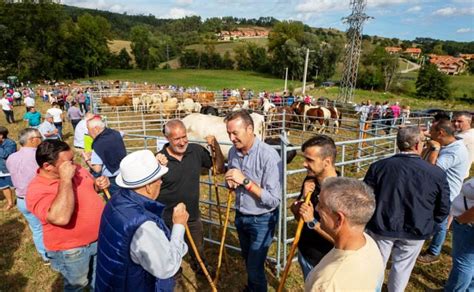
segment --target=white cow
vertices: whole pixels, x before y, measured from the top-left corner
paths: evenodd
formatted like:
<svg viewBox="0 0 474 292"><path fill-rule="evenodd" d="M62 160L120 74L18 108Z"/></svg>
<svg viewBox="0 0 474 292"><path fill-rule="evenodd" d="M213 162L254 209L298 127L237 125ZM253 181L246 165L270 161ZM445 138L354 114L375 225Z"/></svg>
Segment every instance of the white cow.
<svg viewBox="0 0 474 292"><path fill-rule="evenodd" d="M274 108L277 106L271 102L270 101L269 99L265 98L264 97L263 108L263 113L266 114L270 111L270 109Z"/></svg>
<svg viewBox="0 0 474 292"><path fill-rule="evenodd" d="M206 115L197 113L193 113L182 119L186 129L189 140L200 140L204 141L206 136L212 135L215 136L220 145L225 158L227 159L228 152L232 145L227 133L226 125L224 121L224 117L219 117L210 115ZM264 116L253 112L251 115L254 122L254 133L262 142L264 139ZM221 143L229 143L229 145L224 145Z"/></svg>
<svg viewBox="0 0 474 292"><path fill-rule="evenodd" d="M200 103L192 101L194 100L190 98L185 98L183 101L178 103L178 106L177 110L180 111L184 111L186 115L187 114L191 114L193 112L200 112L201 108L201 107Z"/></svg>

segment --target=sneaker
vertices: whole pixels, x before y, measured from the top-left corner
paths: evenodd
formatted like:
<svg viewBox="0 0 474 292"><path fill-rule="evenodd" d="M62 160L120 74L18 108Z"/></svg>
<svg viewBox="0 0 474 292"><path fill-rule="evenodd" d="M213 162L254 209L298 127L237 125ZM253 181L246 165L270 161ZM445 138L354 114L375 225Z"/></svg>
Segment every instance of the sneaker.
<svg viewBox="0 0 474 292"><path fill-rule="evenodd" d="M417 262L423 264L433 264L439 262L439 255L434 255L428 252L425 253L421 255L417 258Z"/></svg>
<svg viewBox="0 0 474 292"><path fill-rule="evenodd" d="M51 264L49 260L43 260L43 265L46 266L50 266Z"/></svg>

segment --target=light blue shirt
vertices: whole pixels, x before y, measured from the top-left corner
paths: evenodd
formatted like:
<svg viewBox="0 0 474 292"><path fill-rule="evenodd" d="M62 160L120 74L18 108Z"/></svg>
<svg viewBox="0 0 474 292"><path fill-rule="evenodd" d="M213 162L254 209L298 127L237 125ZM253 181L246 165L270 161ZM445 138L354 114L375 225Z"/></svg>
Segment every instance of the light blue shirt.
<svg viewBox="0 0 474 292"><path fill-rule="evenodd" d="M44 140L45 139L59 139L59 136L57 135L58 134L47 137L46 138L45 134L51 134L56 128L54 124L49 122L46 119L44 122L39 125L38 129L40 132Z"/></svg>
<svg viewBox="0 0 474 292"><path fill-rule="evenodd" d="M460 193L463 182L464 177L470 166L470 162L468 153L467 149L462 140L456 140L456 141L448 145L441 147L437 160L436 165L441 168L446 172L449 186L450 190L450 201L452 202Z"/></svg>
<svg viewBox="0 0 474 292"><path fill-rule="evenodd" d="M276 150L270 146L255 138L254 143L246 156L244 155L233 146L229 151L228 160L228 165L229 169L240 169L244 175L254 183L259 185L262 190L261 197L258 199L247 191L243 186L239 186L235 191L236 197L236 201L235 205L237 210L246 215L260 215L272 211L278 207L280 203L282 194L282 176L281 172L282 166L282 161Z"/></svg>
<svg viewBox="0 0 474 292"><path fill-rule="evenodd" d="M113 174L108 170L106 166L103 162L102 160L95 151L92 151L91 160L91 164L96 165L101 165L102 167L101 174L108 177L113 177L117 176L120 172L120 169L119 169L114 173Z"/></svg>

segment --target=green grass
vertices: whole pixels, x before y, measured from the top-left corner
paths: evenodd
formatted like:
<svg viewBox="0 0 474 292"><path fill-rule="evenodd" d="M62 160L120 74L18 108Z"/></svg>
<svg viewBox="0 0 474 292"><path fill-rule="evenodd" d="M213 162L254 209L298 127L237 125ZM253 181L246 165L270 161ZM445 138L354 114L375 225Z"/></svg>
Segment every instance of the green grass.
<svg viewBox="0 0 474 292"><path fill-rule="evenodd" d="M210 90L221 90L224 88L244 88L251 89L255 91L263 90L282 91L284 87L284 80L276 78L274 76L245 71L225 70L196 70L188 69L166 70L151 70L147 71L141 70L121 70L115 69L113 70L107 70L106 75L94 79L101 80L107 79L112 80L125 80L137 82L143 82L163 84L173 84L187 86L198 86ZM295 86L300 86L299 82L295 82Z"/></svg>
<svg viewBox="0 0 474 292"><path fill-rule="evenodd" d="M255 38L253 39L243 39L239 41L218 42L214 43L215 48L216 52L222 55L222 56L227 52L229 52L233 57L234 53L234 49L239 46L244 45L247 43L252 43L257 45L261 47L267 47L268 42L268 38ZM205 51L206 47L206 45L202 44L194 44L186 47L186 49L192 49L200 52Z"/></svg>

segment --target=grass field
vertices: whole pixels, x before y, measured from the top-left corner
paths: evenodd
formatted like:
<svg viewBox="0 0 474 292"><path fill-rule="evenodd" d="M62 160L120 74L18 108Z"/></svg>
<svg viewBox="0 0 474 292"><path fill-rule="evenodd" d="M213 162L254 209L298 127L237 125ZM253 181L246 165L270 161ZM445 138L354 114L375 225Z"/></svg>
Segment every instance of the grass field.
<svg viewBox="0 0 474 292"><path fill-rule="evenodd" d="M239 46L244 45L247 43L252 43L257 45L261 47L267 47L268 42L268 38L252 38L250 39L243 39L239 41L220 42L214 43L215 48L216 52L222 55L222 56L227 52L229 52L233 57L234 53L234 49ZM186 49L192 49L198 51L204 51L206 47L206 45L200 44L195 44L193 45L187 46Z"/></svg>
<svg viewBox="0 0 474 292"><path fill-rule="evenodd" d="M105 79L114 80L125 80L137 82L143 82L163 84L173 84L185 86L198 86L210 90L221 90L224 88L242 88L251 89L255 91L263 90L282 91L284 87L284 80L276 78L270 75L265 75L253 72L245 71L223 70L194 70L188 69L166 70L152 70L148 71L138 70L121 70L115 69L113 70L107 70L106 75L94 79L101 80ZM294 85L298 87L300 83L295 81Z"/></svg>

